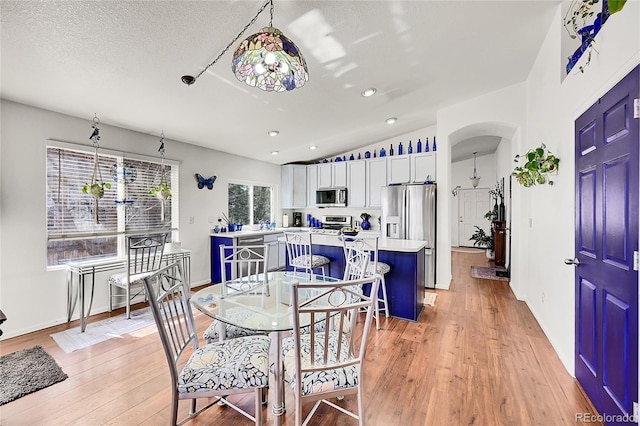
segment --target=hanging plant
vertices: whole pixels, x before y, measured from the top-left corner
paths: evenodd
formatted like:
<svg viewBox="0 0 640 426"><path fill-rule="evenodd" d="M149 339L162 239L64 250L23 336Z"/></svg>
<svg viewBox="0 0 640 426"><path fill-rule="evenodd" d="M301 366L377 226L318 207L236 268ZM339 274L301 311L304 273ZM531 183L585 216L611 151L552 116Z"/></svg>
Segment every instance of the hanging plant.
<svg viewBox="0 0 640 426"><path fill-rule="evenodd" d="M150 190L149 193L150 194L156 197L161 200L166 200L171 197L172 194L170 189L166 183L160 183L160 184Z"/></svg>
<svg viewBox="0 0 640 426"><path fill-rule="evenodd" d="M557 173L560 159L546 149L546 145L542 144L537 148L529 150L525 155L516 155L514 160L517 164L522 158L527 162L522 166L517 166L514 170L512 174L517 179L519 183L525 187L529 187L538 184L546 184L553 185L554 183L549 176L552 173Z"/></svg>
<svg viewBox="0 0 640 426"><path fill-rule="evenodd" d="M93 131L90 137L92 141L94 149L94 162L93 175L90 176L89 183L86 183L82 188L82 192L90 196L94 201L94 222L99 225L99 204L98 200L104 196L105 189L110 189L111 185L103 180L102 177L99 162L99 155L98 153L100 136L99 135L99 120L95 114L92 127Z"/></svg>
<svg viewBox="0 0 640 426"><path fill-rule="evenodd" d="M154 196L160 200L161 206L161 221L165 222L165 203L172 195L171 191L168 185L166 180L165 157L164 134L162 131L161 135L159 151L161 155L161 161L160 180L159 184L154 187L150 189L149 194Z"/></svg>

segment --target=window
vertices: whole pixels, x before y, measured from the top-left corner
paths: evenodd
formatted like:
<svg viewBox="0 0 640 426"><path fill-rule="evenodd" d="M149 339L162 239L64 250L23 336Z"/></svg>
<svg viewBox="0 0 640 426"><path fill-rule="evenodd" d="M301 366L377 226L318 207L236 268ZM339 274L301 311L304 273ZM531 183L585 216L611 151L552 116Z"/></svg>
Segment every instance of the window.
<svg viewBox="0 0 640 426"><path fill-rule="evenodd" d="M177 230L178 168L175 162L165 160L165 178L173 195L163 203L148 192L161 180L161 165L158 159L113 152L101 149L99 153L99 167L102 180L111 184L111 189L105 189L104 197L97 201L97 221L95 217L96 203L90 196L82 192L82 187L89 181L94 170L94 153L70 147L47 146L47 236L48 266L56 266L71 260L77 260L124 255L126 234Z"/></svg>
<svg viewBox="0 0 640 426"><path fill-rule="evenodd" d="M273 188L270 186L264 186L248 184L233 183L229 183L228 194L228 202L229 220L233 223L240 223L250 225L264 223L271 223L273 216L272 208L273 202Z"/></svg>

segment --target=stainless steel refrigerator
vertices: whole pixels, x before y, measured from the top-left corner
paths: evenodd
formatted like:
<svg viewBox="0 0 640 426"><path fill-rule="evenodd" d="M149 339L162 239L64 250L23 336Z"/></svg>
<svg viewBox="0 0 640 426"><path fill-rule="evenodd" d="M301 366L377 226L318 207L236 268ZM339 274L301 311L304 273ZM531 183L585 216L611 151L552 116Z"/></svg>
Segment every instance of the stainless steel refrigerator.
<svg viewBox="0 0 640 426"><path fill-rule="evenodd" d="M435 288L436 226L436 184L417 184L413 185L394 185L381 188L381 234L389 238L426 241L425 256L425 286L429 288Z"/></svg>

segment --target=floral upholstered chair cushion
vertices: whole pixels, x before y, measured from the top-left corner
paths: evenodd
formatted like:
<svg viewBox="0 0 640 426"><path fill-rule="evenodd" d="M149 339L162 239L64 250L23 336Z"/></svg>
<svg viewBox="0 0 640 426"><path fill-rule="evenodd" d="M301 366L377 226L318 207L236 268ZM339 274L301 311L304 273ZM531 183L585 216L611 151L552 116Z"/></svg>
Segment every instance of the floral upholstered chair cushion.
<svg viewBox="0 0 640 426"><path fill-rule="evenodd" d="M359 366L352 365L347 367L330 370L326 370L304 373L301 382L302 395L309 395L315 393L342 389L346 388L357 387L359 380ZM296 377L294 336L283 339L282 346L285 370L290 384L295 389L298 378ZM311 365L310 361L311 351L311 334L305 334L300 336L301 342L301 350L303 362L303 366L307 366ZM322 363L322 355L324 352L324 341L321 337L315 340L316 347L315 352L317 361ZM337 333L335 333L336 338L329 340L329 351L335 360L338 347ZM349 341L343 338L341 348L342 355L341 358L345 358L349 347Z"/></svg>
<svg viewBox="0 0 640 426"><path fill-rule="evenodd" d="M178 377L178 392L182 393L213 390L265 387L268 385L269 369L268 355L270 343L269 336L249 336L208 344L195 350L185 365Z"/></svg>
<svg viewBox="0 0 640 426"><path fill-rule="evenodd" d="M318 268L331 262L327 257L319 255L305 255L294 258L291 262L291 266L294 266L298 268L309 268L309 264L312 269Z"/></svg>

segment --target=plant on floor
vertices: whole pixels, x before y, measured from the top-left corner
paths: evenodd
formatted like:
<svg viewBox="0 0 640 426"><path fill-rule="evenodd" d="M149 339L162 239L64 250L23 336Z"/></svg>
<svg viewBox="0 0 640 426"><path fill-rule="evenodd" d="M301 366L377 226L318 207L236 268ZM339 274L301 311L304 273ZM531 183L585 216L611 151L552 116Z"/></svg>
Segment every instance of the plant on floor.
<svg viewBox="0 0 640 426"><path fill-rule="evenodd" d="M491 231L491 235L487 235L483 228L476 225L476 231L472 235L469 240L474 240L474 246L479 247L485 248L489 251L494 251L494 245L493 230Z"/></svg>
<svg viewBox="0 0 640 426"><path fill-rule="evenodd" d="M523 157L526 161L524 165L515 167L512 175L517 179L519 183L525 187L529 187L538 184L546 184L553 185L554 183L549 176L552 173L557 173L559 166L559 158L546 149L546 145L542 144L539 148L531 149L524 155L516 155L514 160L517 164Z"/></svg>

